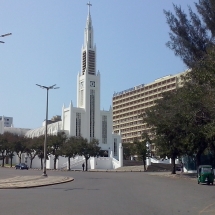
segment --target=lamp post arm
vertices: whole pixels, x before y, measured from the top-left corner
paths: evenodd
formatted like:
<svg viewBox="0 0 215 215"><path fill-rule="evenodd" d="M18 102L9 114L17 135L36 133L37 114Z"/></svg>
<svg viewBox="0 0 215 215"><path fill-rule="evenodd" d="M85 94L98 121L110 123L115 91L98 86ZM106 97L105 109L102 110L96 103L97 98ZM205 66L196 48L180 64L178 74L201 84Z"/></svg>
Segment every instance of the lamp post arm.
<svg viewBox="0 0 215 215"><path fill-rule="evenodd" d="M0 35L0 37L4 37L12 35L12 33L8 33L6 34ZM4 41L0 41L0 43L6 43Z"/></svg>
<svg viewBox="0 0 215 215"><path fill-rule="evenodd" d="M3 37L12 35L12 33L8 33L6 34L0 35L0 37Z"/></svg>

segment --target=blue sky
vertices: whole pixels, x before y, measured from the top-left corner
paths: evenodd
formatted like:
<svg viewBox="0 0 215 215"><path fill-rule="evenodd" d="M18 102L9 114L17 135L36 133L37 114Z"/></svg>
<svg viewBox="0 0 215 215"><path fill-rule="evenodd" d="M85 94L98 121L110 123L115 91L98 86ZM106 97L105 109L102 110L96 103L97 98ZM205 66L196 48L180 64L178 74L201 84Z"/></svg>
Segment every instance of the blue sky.
<svg viewBox="0 0 215 215"><path fill-rule="evenodd" d="M49 91L49 118L55 115L61 115L63 103L67 107L71 100L76 107L76 85L77 75L81 68L81 49L84 39L84 32L88 9L85 0L24 0L20 1L8 0L0 0L0 34L12 32L11 36L1 38L5 43L0 45L0 115L13 117L14 127L25 128L39 128L45 118L46 98L46 91L36 86L38 84L49 86L55 84L61 89ZM187 4L194 8L193 0L123 0L96 0L92 1L91 13L94 30L94 41L97 47L97 68L101 74L101 109L108 110L112 102L113 93L122 91L140 84L146 84L166 75L179 73L187 69L181 60L170 50L165 45L169 38L168 34L169 29L162 9L173 11L172 3L179 5L187 12Z"/></svg>

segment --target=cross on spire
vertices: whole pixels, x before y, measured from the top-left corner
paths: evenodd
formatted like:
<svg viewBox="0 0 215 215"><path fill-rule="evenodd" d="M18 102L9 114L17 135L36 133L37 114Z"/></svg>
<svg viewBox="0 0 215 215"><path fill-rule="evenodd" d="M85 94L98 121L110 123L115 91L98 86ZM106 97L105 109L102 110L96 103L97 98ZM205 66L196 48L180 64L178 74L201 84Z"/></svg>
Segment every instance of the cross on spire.
<svg viewBox="0 0 215 215"><path fill-rule="evenodd" d="M92 5L90 2L90 1L87 3L88 7L88 12L90 15L90 8Z"/></svg>

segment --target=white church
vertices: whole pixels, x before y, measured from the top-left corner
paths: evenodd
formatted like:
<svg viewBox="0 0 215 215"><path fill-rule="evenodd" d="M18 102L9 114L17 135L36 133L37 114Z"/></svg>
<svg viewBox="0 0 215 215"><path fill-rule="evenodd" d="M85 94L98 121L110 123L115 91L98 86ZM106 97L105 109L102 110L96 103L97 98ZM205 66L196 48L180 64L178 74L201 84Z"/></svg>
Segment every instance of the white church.
<svg viewBox="0 0 215 215"><path fill-rule="evenodd" d="M96 53L96 46L93 40L94 36L90 9L91 4L88 3L89 8L84 35L84 43L82 47L81 71L77 76L77 107L74 107L71 101L69 107L62 107L62 111L61 120L48 125L48 134L54 135L63 130L68 136L81 136L88 139L88 141L95 138L99 140L99 145L102 150L106 151L107 157L89 158L89 169L114 169L122 166L123 164L122 146L121 141L121 136L113 133L112 118L112 108L106 111L100 109L100 72L96 70L96 62L97 58ZM0 133L7 132L5 131L16 133L24 132L26 137L36 137L45 134L45 122L42 127L35 129L26 131L21 131L11 127L9 128L4 127L2 123L0 123ZM78 156L71 160L71 169L81 168L81 165L85 158ZM68 158L60 157L57 163L57 168L65 168ZM33 168L40 168L40 160L36 158L33 161ZM53 169L53 160L51 157L47 162L47 169ZM25 160L27 159L25 154Z"/></svg>

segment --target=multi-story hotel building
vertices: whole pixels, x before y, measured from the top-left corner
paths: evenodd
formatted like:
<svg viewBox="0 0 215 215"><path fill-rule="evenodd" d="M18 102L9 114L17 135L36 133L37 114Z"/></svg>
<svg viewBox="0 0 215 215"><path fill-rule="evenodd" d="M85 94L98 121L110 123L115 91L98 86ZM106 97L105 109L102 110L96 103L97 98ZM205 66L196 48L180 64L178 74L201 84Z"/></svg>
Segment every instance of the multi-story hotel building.
<svg viewBox="0 0 215 215"><path fill-rule="evenodd" d="M149 129L145 123L143 123L143 119L137 116L143 113L145 109L149 107L154 105L156 100L162 97L162 93L168 91L173 91L178 87L182 86L182 76L187 71L174 75L170 75L157 79L153 82L148 84L142 84L134 87L114 94L112 99L113 111L113 129L116 134L121 133L122 143L134 142L134 138L141 139L141 134Z"/></svg>

